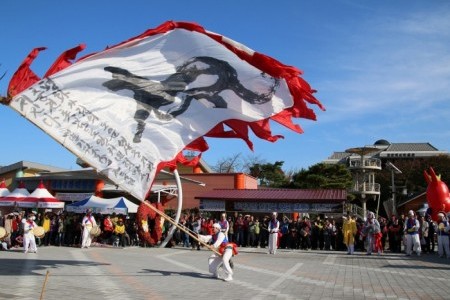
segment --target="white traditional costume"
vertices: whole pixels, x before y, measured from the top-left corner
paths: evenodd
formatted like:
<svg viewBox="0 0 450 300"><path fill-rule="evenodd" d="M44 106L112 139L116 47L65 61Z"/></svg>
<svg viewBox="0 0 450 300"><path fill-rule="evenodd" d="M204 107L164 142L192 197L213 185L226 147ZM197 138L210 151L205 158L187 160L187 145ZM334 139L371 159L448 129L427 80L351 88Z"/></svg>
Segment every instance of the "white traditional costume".
<svg viewBox="0 0 450 300"><path fill-rule="evenodd" d="M226 214L224 212L221 216L221 220L217 223L219 223L221 227L221 232L223 232L224 233L226 237L228 237L229 227L230 227L229 223L226 218Z"/></svg>
<svg viewBox="0 0 450 300"><path fill-rule="evenodd" d="M276 218L278 213L274 212L272 214L272 218L269 222L268 226L269 236L269 240L268 244L269 250L269 254L276 254L276 252L278 245L278 235L280 224L278 220Z"/></svg>
<svg viewBox="0 0 450 300"><path fill-rule="evenodd" d="M33 230L33 229L37 227L37 224L33 221L35 220L35 216L34 214L30 214L25 222L23 222L24 236L23 234L24 240L23 238L24 248L24 253L30 252L35 253L37 253L37 249L35 236Z"/></svg>
<svg viewBox="0 0 450 300"><path fill-rule="evenodd" d="M218 270L221 264L223 263L224 270L226 274L226 277L222 279L226 281L231 281L232 279L233 272L230 265L230 260L232 256L237 254L237 248L236 244L228 242L227 238L223 232L221 232L221 228L220 224L216 223L213 226L215 234L213 235L200 235L198 236L201 241L205 243L213 242L213 247L223 256L220 256L215 253L213 253L209 259L209 272L213 274L216 278L220 278L219 275Z"/></svg>
<svg viewBox="0 0 450 300"><path fill-rule="evenodd" d="M450 225L448 221L443 213L438 213L437 231L438 251L439 257L444 257L444 251L447 258L450 258L449 234L450 229Z"/></svg>
<svg viewBox="0 0 450 300"><path fill-rule="evenodd" d="M91 234L90 233L91 229L95 226L97 226L97 224L94 217L91 215L91 211L89 210L88 210L82 221L82 226L83 230L82 235L82 243L81 248L89 248L91 244L92 240Z"/></svg>
<svg viewBox="0 0 450 300"><path fill-rule="evenodd" d="M367 255L371 255L374 250L378 252L378 255L381 255L382 250L380 245L381 241L381 229L380 225L378 221L375 217L374 213L369 211L367 214L367 219L365 223L364 224L364 228L363 230L366 237L366 239L365 244L366 242Z"/></svg>
<svg viewBox="0 0 450 300"><path fill-rule="evenodd" d="M406 255L409 256L411 255L412 251L416 252L419 257L421 253L421 246L419 234L420 224L412 210L411 209L408 213L408 217L405 223L404 227L404 231L406 234Z"/></svg>

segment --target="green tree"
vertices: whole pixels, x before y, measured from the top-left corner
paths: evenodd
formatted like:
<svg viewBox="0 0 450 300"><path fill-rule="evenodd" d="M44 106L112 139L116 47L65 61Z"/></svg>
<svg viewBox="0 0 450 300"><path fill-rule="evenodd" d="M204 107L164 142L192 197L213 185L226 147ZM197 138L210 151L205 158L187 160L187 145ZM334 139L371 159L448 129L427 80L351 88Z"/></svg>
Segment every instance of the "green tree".
<svg viewBox="0 0 450 300"><path fill-rule="evenodd" d="M352 177L350 172L345 165L339 164L329 164L319 163L312 166L307 170L303 169L298 172L293 174L291 183L288 186L292 188L311 189L349 189L352 185Z"/></svg>
<svg viewBox="0 0 450 300"><path fill-rule="evenodd" d="M249 174L254 177L258 179L261 186L278 187L283 187L287 185L289 181L288 177L285 174L282 168L284 161L277 161L273 164L269 163L263 163L265 164L256 163L249 167Z"/></svg>
<svg viewBox="0 0 450 300"><path fill-rule="evenodd" d="M424 177L424 171L432 167L436 173L441 175L441 180L450 185L450 156L446 155L440 155L435 157L425 158L403 159L390 159L389 161L395 165L402 173L394 175L396 190L400 193L404 187L408 194L397 193L397 199L399 203L410 198L426 191L428 185ZM391 171L383 166L383 170L376 175L376 182L380 184L381 199L385 200L391 197L391 191L392 182Z"/></svg>

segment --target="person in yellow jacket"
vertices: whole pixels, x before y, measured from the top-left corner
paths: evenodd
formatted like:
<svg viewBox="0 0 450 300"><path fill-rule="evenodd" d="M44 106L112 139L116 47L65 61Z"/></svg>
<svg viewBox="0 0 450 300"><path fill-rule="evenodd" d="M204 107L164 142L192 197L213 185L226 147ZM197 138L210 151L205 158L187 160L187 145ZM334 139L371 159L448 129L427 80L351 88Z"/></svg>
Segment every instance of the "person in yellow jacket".
<svg viewBox="0 0 450 300"><path fill-rule="evenodd" d="M355 236L357 232L356 222L355 221L352 216L348 214L346 217L344 215L343 220L344 220L342 229L343 233L343 242L347 247L347 254L352 255L354 252Z"/></svg>
<svg viewBox="0 0 450 300"><path fill-rule="evenodd" d="M49 246L50 242L50 231L51 221L49 213L45 213L42 221L42 227L44 228L44 232L45 234L43 243L45 246Z"/></svg>
<svg viewBox="0 0 450 300"><path fill-rule="evenodd" d="M123 247L127 246L126 245L125 238L125 234L126 230L125 225L122 219L119 218L117 223L114 228L114 234L116 238L119 238L119 244Z"/></svg>

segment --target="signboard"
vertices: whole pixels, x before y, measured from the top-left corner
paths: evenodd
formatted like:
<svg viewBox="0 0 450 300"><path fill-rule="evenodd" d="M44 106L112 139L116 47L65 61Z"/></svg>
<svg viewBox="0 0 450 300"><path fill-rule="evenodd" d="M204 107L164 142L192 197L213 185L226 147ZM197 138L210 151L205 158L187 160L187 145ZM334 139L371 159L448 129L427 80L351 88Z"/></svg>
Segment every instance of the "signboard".
<svg viewBox="0 0 450 300"><path fill-rule="evenodd" d="M225 211L225 201L223 200L200 200L200 202L199 209L205 211Z"/></svg>
<svg viewBox="0 0 450 300"><path fill-rule="evenodd" d="M94 194L90 193L56 193L55 197L59 200L62 201L69 201L74 202L84 200L92 196Z"/></svg>
<svg viewBox="0 0 450 300"><path fill-rule="evenodd" d="M305 213L309 212L310 213L315 212L319 213L328 212L342 212L342 204L330 203L301 203L279 202L234 202L234 208L236 211L255 212L270 212L274 211L284 213L292 213L296 212Z"/></svg>

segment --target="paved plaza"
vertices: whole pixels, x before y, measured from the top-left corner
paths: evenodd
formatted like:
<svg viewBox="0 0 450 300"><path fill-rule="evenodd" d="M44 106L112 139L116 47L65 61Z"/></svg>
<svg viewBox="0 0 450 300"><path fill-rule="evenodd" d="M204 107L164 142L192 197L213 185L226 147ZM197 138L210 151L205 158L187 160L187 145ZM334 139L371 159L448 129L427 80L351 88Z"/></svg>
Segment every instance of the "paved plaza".
<svg viewBox="0 0 450 300"><path fill-rule="evenodd" d="M275 256L266 254L265 249L241 248L240 254L234 258L234 282L225 282L211 277L208 272L207 261L211 252L203 249L199 251L185 248L145 248L133 247L122 249L117 248L95 247L88 249L49 246L39 248L39 254L25 254L18 250L0 252L0 299L41 299L83 299L272 299L450 299L450 260L440 258L435 255L427 255L407 257L401 254L390 254L366 256L360 252L350 257L343 252L323 251L279 250Z"/></svg>

